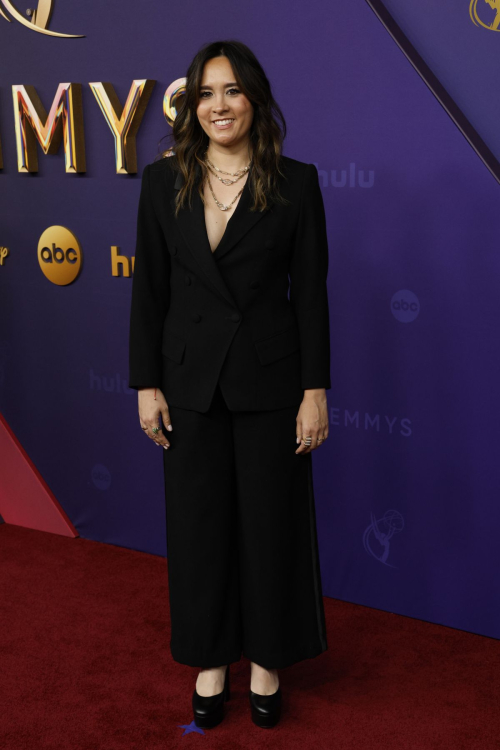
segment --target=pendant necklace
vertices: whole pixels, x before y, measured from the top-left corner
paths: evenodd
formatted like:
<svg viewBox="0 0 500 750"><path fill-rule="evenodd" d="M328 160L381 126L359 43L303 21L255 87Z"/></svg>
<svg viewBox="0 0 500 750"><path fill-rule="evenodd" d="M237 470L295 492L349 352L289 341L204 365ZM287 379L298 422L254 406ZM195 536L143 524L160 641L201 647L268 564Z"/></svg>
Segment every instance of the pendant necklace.
<svg viewBox="0 0 500 750"><path fill-rule="evenodd" d="M251 162L245 167L233 173L224 171L218 168L209 160L206 151L205 156L205 163L207 167L207 180L211 194L220 210L225 211L229 210L242 193L244 188L240 190L230 204L224 204L217 199L213 190L208 172L214 174L210 168L211 167L222 174L230 175L237 178L234 180L224 179L215 174L214 176L218 178L223 184L228 185L234 184L239 179L245 175L249 170L251 166Z"/></svg>

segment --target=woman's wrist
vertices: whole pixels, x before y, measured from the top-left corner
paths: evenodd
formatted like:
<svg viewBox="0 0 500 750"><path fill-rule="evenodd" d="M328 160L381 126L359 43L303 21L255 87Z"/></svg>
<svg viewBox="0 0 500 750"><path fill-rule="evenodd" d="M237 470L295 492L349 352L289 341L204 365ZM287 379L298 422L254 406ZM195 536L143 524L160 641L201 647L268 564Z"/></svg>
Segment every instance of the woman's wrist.
<svg viewBox="0 0 500 750"><path fill-rule="evenodd" d="M149 392L153 394L155 401L158 388L156 387L143 387L138 389L139 392Z"/></svg>
<svg viewBox="0 0 500 750"><path fill-rule="evenodd" d="M313 389L304 389L304 399L312 399L316 400L319 397L323 397L326 399L326 388L315 388Z"/></svg>

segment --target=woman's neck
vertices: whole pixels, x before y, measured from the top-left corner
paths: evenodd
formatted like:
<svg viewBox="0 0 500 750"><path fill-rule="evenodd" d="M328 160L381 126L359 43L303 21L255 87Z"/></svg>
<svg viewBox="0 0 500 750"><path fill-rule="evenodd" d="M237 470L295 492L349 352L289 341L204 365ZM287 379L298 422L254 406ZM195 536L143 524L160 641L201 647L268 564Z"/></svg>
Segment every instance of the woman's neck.
<svg viewBox="0 0 500 750"><path fill-rule="evenodd" d="M221 146L210 141L207 152L208 159L219 168L224 170L234 172L247 166L251 160L251 156L248 141L240 145L225 147Z"/></svg>

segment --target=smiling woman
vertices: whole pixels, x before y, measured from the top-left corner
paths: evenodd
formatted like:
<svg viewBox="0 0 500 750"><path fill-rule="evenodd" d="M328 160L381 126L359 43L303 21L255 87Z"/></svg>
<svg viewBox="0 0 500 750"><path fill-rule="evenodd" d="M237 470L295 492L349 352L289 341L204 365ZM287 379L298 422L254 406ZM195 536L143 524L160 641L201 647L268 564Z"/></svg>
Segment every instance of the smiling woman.
<svg viewBox="0 0 500 750"><path fill-rule="evenodd" d="M227 212L237 204L248 176L249 166L251 159L249 149L249 134L253 119L253 105L232 79L233 71L227 56L220 56L207 61L203 70L197 114L200 124L210 140L206 155L206 177L204 184L205 218L208 235L212 251L217 248L225 231L229 218L227 214L221 217L220 210ZM223 168L232 167L239 162L242 157L245 163L234 172L227 172L233 179L220 177L216 172L224 172ZM218 199L212 183L214 176L221 182L217 187ZM235 195L234 183L238 183L239 190ZM215 167L212 161L218 162L222 168Z"/></svg>
<svg viewBox="0 0 500 750"><path fill-rule="evenodd" d="M202 47L188 69L185 95L173 124L174 151L145 167L140 198L131 313L129 386L139 389L139 422L147 437L163 447L171 630L170 650L175 661L200 668L191 700L196 725L210 728L222 721L224 703L229 697L229 665L246 655L251 667L249 699L252 719L259 727L273 727L280 719L281 693L277 670L322 653L327 649L313 492L311 455L329 435L326 389L330 387L329 317L327 291L328 251L324 210L316 167L282 155L285 122L262 67L246 44L223 40Z"/></svg>
<svg viewBox="0 0 500 750"><path fill-rule="evenodd" d="M254 199L251 210L265 211L271 202L285 204L279 191L280 161L283 140L286 136L286 123L280 108L272 94L270 84L259 62L247 46L239 42L215 43L205 45L194 58L187 72L185 94L181 99L178 112L173 124L172 137L175 143L176 162L185 179L176 202L176 212L188 201L191 208L192 193L200 168L205 179L198 183L198 191L203 200L213 201L210 185L220 173L212 167L210 180L205 156L221 170L240 178L238 166L241 170L252 160L252 169L249 175ZM223 182L218 180L216 193L221 209L233 200L237 192L230 187L237 180ZM200 125L204 133L204 153L199 153ZM240 189L247 178L246 173L242 176ZM228 221L219 217L219 223Z"/></svg>

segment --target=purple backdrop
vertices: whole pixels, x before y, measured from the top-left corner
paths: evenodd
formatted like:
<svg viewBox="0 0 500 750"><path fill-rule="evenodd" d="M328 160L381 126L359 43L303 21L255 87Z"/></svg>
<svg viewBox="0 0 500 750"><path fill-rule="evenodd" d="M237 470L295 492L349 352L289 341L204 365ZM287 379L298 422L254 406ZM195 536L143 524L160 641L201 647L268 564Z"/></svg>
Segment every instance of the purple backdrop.
<svg viewBox="0 0 500 750"><path fill-rule="evenodd" d="M131 279L111 277L111 244L132 257L141 168L155 157L158 140L170 130L162 115L162 94L172 81L182 76L201 43L227 37L246 41L264 64L289 125L285 154L318 165L328 219L331 259L329 280L332 340L332 386L329 396L331 438L313 457L324 591L327 595L499 638L499 479L498 443L500 348L497 327L500 316L498 239L495 224L499 186L364 1L350 2L271 3L258 0L247 7L223 0L212 8L192 0L170 11L158 0L138 6L132 1L72 3L56 2L50 29L87 35L84 39L64 40L47 37L0 18L2 65L0 76L0 132L3 148L0 244L11 250L0 270L0 409L83 537L166 555L162 455L142 434L137 419L136 393L127 389L127 345ZM387 7L489 145L500 156L495 79L499 35L471 23L466 2L459 13L454 3L390 1ZM63 153L39 157L39 174L17 174L11 84L34 84L47 110L61 81L82 82L87 163L87 174L65 175ZM134 78L157 79L137 140L139 175L123 176L115 174L113 138L87 82L111 81L123 103ZM83 270L74 284L60 288L44 278L37 261L37 242L46 226L64 224L77 235L83 250ZM484 4L485 19L495 14Z"/></svg>

